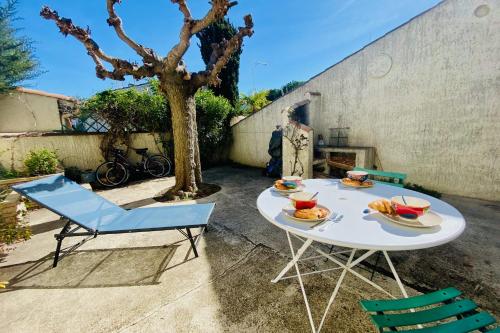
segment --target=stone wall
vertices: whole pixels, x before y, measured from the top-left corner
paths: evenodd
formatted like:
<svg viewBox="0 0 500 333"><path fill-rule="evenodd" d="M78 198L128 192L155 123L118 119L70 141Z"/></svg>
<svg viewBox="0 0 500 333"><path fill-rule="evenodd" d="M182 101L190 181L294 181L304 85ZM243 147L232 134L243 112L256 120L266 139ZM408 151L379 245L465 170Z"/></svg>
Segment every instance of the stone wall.
<svg viewBox="0 0 500 333"><path fill-rule="evenodd" d="M236 162L249 165L263 167L269 159L267 147L274 126L283 124L282 111L312 94L315 96L310 105L310 123L316 138L319 133L328 141L330 127L350 127L349 143L353 146L375 147L375 165L382 170L407 173L409 181L441 192L490 200L500 200L500 96L500 0L450 0L443 2L312 78L307 83L233 126L234 141L230 157Z"/></svg>
<svg viewBox="0 0 500 333"><path fill-rule="evenodd" d="M20 200L20 195L15 192L11 192L3 201L0 201L0 213L1 223L15 225L19 222L18 216L21 212L21 211L25 209L24 204Z"/></svg>
<svg viewBox="0 0 500 333"><path fill-rule="evenodd" d="M104 162L99 146L104 134L90 133L85 134L51 134L41 135L37 134L23 135L0 135L0 165L7 169L14 169L18 171L23 171L25 167L23 162L26 156L30 151L45 148L55 151L61 164L65 167L75 166L82 170L94 169L100 164ZM137 148L143 148L147 147L151 153L160 153L161 145L155 141L155 137L151 134L147 133L137 133L131 135L131 146ZM130 151L130 158L133 160L139 160L140 156Z"/></svg>

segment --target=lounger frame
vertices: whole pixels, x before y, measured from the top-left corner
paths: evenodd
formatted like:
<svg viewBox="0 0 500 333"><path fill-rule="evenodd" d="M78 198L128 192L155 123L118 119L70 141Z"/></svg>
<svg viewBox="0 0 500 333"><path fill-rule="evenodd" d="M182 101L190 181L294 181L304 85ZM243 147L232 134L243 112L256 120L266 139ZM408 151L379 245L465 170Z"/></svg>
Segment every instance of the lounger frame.
<svg viewBox="0 0 500 333"><path fill-rule="evenodd" d="M198 252L196 246L199 239L207 229L207 222L198 224L196 223L179 226L172 225L163 227L147 228L139 228L118 230L102 231L87 227L73 220L68 216L62 214L55 209L48 206L26 193L15 187L11 187L17 192L35 202L39 205L51 211L60 216L62 220L66 222L64 226L59 233L54 235L57 242L53 263L53 267L56 267L60 259L74 250L91 238L95 238L99 235L112 234L118 234L144 232L174 230L178 231L189 240L195 257L198 257ZM62 251L61 249L64 238L69 237L85 237L83 236L88 236L80 242L70 247L69 250ZM199 234L195 237L192 236L191 229L193 228L200 228ZM80 232L79 229L84 229L85 231ZM62 256L60 252L64 252Z"/></svg>
<svg viewBox="0 0 500 333"><path fill-rule="evenodd" d="M188 227L174 227L176 226L153 228L131 229L107 231L101 231L90 229L88 229L66 217L62 216L61 219L66 221L66 223L59 233L54 235L57 242L53 263L53 268L57 267L59 259L68 254L83 244L88 240L92 238L96 238L98 235L115 234L158 231L173 230L177 230L190 241L191 247L195 256L198 257L198 252L196 246L197 239L202 236L207 229L207 224L191 225ZM83 237L88 235L88 237L73 246L61 256L61 249L64 238L69 237ZM200 233L195 237L192 236L191 229L200 227ZM52 211L51 209L38 202L36 203ZM85 232L76 232L81 229L87 230ZM72 224L75 225L72 230Z"/></svg>

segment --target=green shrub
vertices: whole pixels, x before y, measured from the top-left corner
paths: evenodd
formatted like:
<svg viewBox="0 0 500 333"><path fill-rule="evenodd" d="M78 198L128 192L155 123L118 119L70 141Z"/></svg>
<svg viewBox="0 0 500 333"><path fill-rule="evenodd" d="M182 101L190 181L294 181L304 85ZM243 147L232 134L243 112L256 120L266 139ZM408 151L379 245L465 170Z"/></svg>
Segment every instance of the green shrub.
<svg viewBox="0 0 500 333"><path fill-rule="evenodd" d="M105 157L110 146L121 144L129 145L129 134L135 131L140 131L156 133L172 133L170 109L166 100L158 88L158 81L152 80L148 91L137 91L136 89L104 91L93 96L82 104L80 118L83 120L91 115L97 115L111 127L103 140L101 148ZM215 96L211 90L203 89L195 94L200 150L200 157L204 166L218 163L224 160L231 139L229 124L230 118L235 115L235 110L229 101L221 96ZM161 144L166 152L171 151L172 141L166 142L160 137Z"/></svg>
<svg viewBox="0 0 500 333"><path fill-rule="evenodd" d="M426 188L420 185L411 183L408 183L404 185L404 188L410 189L415 191L419 192L438 198L439 198L443 195L440 192Z"/></svg>
<svg viewBox="0 0 500 333"><path fill-rule="evenodd" d="M27 240L31 238L32 233L31 229L28 224L24 222L17 224L4 223L0 215L0 244L11 244L17 241L22 239Z"/></svg>
<svg viewBox="0 0 500 333"><path fill-rule="evenodd" d="M149 90L139 91L135 89L107 90L99 93L86 100L81 107L80 121L82 122L91 117L105 122L108 126L108 130L105 135L101 144L101 149L104 157L107 158L112 147L123 145L130 147L130 133L135 132L166 133L171 131L171 121L170 110L167 102L163 95L159 92L157 80L151 80ZM165 151L168 151L168 144L160 137L161 142Z"/></svg>
<svg viewBox="0 0 500 333"><path fill-rule="evenodd" d="M228 100L221 96L215 96L211 90L203 89L197 92L195 96L196 102L198 133L200 152L200 157L203 165L207 166L219 163L225 160L225 156L231 140L231 134L229 126L229 122L234 113L234 109Z"/></svg>
<svg viewBox="0 0 500 333"><path fill-rule="evenodd" d="M8 170L3 167L0 164L0 179L10 179L19 177L21 175L15 170Z"/></svg>
<svg viewBox="0 0 500 333"><path fill-rule="evenodd" d="M24 161L24 163L28 170L30 175L39 175L50 174L55 173L58 165L58 161L56 153L50 150L44 148L37 151L32 151L29 153Z"/></svg>
<svg viewBox="0 0 500 333"><path fill-rule="evenodd" d="M109 90L103 91L91 97L84 102L81 107L81 117L84 118L94 114L103 119L106 123L112 127L119 127L127 131L164 132L170 130L170 113L168 105L164 97L157 91L156 82L151 82L151 91L139 91L135 89Z"/></svg>

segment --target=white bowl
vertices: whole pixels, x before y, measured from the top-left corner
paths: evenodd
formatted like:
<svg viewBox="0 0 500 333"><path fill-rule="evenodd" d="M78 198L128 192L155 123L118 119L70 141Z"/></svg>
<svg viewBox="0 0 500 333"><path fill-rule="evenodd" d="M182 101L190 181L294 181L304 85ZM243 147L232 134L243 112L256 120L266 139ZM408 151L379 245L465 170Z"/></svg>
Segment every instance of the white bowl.
<svg viewBox="0 0 500 333"><path fill-rule="evenodd" d="M303 180L302 177L298 176L284 176L283 175L282 180L288 182L293 182L297 184L300 184L302 181Z"/></svg>
<svg viewBox="0 0 500 333"><path fill-rule="evenodd" d="M397 206L404 207L412 209L416 211L421 215L422 215L428 212L431 206L430 202L424 199L416 197L408 196L404 196L404 201L402 196L395 196L391 198L391 204L396 208Z"/></svg>
<svg viewBox="0 0 500 333"><path fill-rule="evenodd" d="M364 171L347 171L348 178L355 180L362 181L366 180L368 175L368 173Z"/></svg>

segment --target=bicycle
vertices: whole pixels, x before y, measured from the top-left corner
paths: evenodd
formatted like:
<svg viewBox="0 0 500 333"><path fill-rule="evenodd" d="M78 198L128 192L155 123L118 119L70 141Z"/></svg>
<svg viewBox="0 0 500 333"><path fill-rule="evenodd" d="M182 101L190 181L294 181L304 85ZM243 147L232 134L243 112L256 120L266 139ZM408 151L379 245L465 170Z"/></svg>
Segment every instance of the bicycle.
<svg viewBox="0 0 500 333"><path fill-rule="evenodd" d="M171 163L168 158L160 154L151 155L147 154L148 148L132 148L136 153L141 156L141 161L133 165L125 156L125 151L114 148L112 149L113 161L107 161L98 166L95 172L97 182L103 186L108 187L114 187L126 183L130 176L130 171L147 173L156 178L163 177L171 173Z"/></svg>

